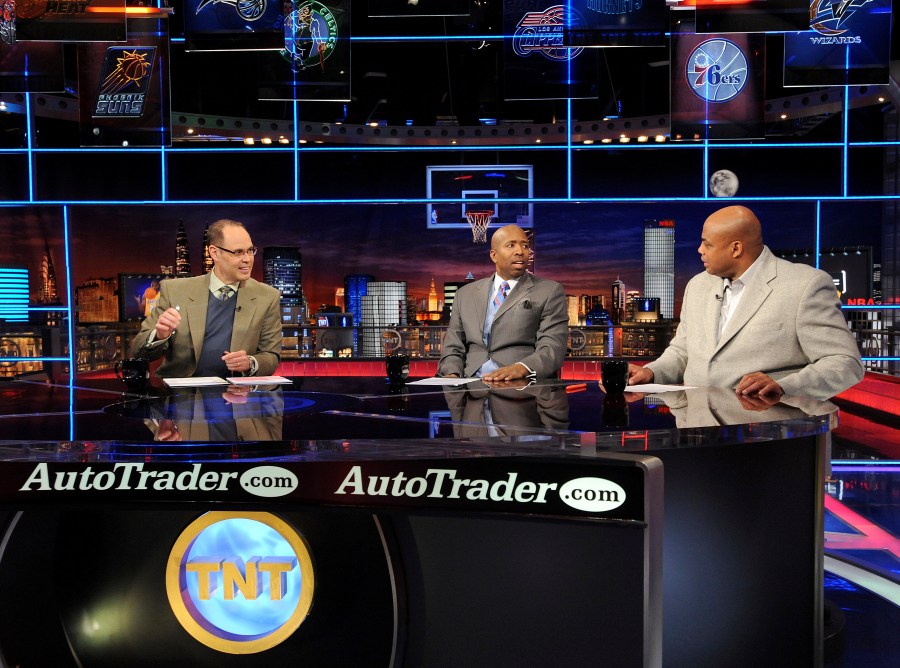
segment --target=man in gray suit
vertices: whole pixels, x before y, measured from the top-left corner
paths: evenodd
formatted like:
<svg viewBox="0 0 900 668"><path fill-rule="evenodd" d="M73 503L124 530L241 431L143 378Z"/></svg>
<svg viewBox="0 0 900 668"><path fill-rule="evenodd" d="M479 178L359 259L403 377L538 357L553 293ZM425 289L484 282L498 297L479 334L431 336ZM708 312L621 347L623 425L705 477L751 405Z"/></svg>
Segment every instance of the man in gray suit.
<svg viewBox="0 0 900 668"><path fill-rule="evenodd" d="M797 395L828 399L860 381L864 373L858 348L844 318L832 279L827 273L802 264L795 264L775 257L763 243L760 222L752 211L742 206L729 206L713 213L704 223L699 251L706 271L692 278L685 289L679 325L674 338L659 359L642 367L630 365L629 385L657 382L734 388L741 395Z"/></svg>
<svg viewBox="0 0 900 668"><path fill-rule="evenodd" d="M440 376L480 376L485 382L515 380L528 377L547 378L556 376L563 363L568 335L568 318L564 291L560 283L536 277L526 272L530 245L524 230L514 224L498 228L492 236L490 256L496 267L495 275L461 287L456 294L449 324L444 340L438 370Z"/></svg>
<svg viewBox="0 0 900 668"><path fill-rule="evenodd" d="M256 251L249 234L242 224L232 220L218 220L208 228L209 252L214 264L213 271L203 276L162 281L157 305L143 323L131 346L132 355L152 360L164 357L155 374L160 377L271 375L279 365L282 337L278 290L254 280L250 276Z"/></svg>

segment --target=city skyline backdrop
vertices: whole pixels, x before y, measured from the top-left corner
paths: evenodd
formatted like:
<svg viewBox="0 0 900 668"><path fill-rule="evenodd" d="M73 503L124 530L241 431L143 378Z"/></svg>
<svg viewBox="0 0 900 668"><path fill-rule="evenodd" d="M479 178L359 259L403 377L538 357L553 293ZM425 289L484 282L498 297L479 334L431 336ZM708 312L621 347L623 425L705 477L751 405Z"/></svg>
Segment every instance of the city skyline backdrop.
<svg viewBox="0 0 900 668"><path fill-rule="evenodd" d="M326 205L265 205L69 206L68 211L72 289L91 279L114 278L120 273L160 273L160 266L174 265L176 233L180 222L185 226L190 248L192 274L202 273L203 236L206 225L222 217L244 222L256 246L298 247L302 256L303 289L312 310L335 301L335 292L348 274L373 274L378 281L407 281L409 296L426 298L433 278L441 295L443 282L463 281L470 271L477 279L492 273L488 244L474 244L468 229L426 230L425 204L370 205L364 204ZM613 281L620 277L628 290L643 290L643 230L645 220L675 219L675 316L680 310L681 294L688 279L703 269L696 251L704 218L717 209L741 200L713 199L701 202L535 204L535 274L561 282L569 295L609 295ZM40 290L40 266L48 243L56 271L61 299L66 302L63 208L59 206L5 207L0 214L0 264L28 267L31 295L35 300ZM875 247L874 260L880 261L881 203L876 201L822 202L820 216L820 247L867 245ZM763 222L765 241L772 248L813 248L816 243L816 201L748 202ZM255 259L253 276L262 281L262 252ZM505 222L491 225L488 234Z"/></svg>

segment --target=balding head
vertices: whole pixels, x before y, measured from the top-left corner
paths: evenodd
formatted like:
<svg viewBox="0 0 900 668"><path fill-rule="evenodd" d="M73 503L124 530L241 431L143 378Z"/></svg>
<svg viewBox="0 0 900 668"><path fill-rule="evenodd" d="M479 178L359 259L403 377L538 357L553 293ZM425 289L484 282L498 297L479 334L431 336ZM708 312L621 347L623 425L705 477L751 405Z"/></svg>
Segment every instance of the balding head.
<svg viewBox="0 0 900 668"><path fill-rule="evenodd" d="M759 256L763 249L763 242L760 222L751 210L743 206L729 206L712 213L704 223L699 250L707 272L725 278L736 278L742 275Z"/></svg>
<svg viewBox="0 0 900 668"><path fill-rule="evenodd" d="M525 273L528 262L530 245L525 231L517 225L511 224L498 229L492 234L490 256L496 267L497 274L505 280L517 279Z"/></svg>

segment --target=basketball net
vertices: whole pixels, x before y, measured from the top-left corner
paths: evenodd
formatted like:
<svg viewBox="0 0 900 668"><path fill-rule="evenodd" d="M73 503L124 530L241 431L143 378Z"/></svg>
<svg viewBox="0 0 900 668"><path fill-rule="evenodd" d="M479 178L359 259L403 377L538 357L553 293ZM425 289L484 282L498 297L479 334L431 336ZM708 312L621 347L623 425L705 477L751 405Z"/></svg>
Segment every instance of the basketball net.
<svg viewBox="0 0 900 668"><path fill-rule="evenodd" d="M487 238L486 231L494 216L494 211L466 211L466 217L472 229L473 243L487 243Z"/></svg>

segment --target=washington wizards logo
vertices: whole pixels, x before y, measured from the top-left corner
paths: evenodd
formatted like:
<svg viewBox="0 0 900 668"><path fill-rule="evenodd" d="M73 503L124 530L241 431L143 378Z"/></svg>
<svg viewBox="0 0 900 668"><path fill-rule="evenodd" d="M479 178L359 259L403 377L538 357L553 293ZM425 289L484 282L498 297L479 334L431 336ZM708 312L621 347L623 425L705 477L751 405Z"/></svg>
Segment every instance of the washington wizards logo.
<svg viewBox="0 0 900 668"><path fill-rule="evenodd" d="M566 17L566 6L556 5L539 12L527 12L518 23L512 41L513 50L519 57L527 57L534 53L539 53L549 60L563 62L573 59L583 51L583 47L569 48L563 46L563 29L567 26ZM584 27L584 22L576 12L572 11L568 27Z"/></svg>
<svg viewBox="0 0 900 668"><path fill-rule="evenodd" d="M335 50L338 38L337 19L329 8L317 1L308 1L300 5L296 11L290 13L284 20L285 48L281 53L284 58L290 61L293 69L299 71L318 66L323 72L325 68L325 61Z"/></svg>
<svg viewBox="0 0 900 668"><path fill-rule="evenodd" d="M241 18L247 21L255 21L261 18L265 12L267 7L267 0L201 0L197 7L195 14L197 14L206 7L210 5L224 4L232 6Z"/></svg>
<svg viewBox="0 0 900 668"><path fill-rule="evenodd" d="M810 7L810 28L823 35L840 35L848 30L844 26L858 9L873 1L871 0L842 0L834 2L827 0L811 0Z"/></svg>
<svg viewBox="0 0 900 668"><path fill-rule="evenodd" d="M711 102L726 102L736 97L743 90L748 78L748 64L745 54L734 42L720 38L714 38L703 42L694 49L689 56L686 65L686 78L691 90L701 98Z"/></svg>

